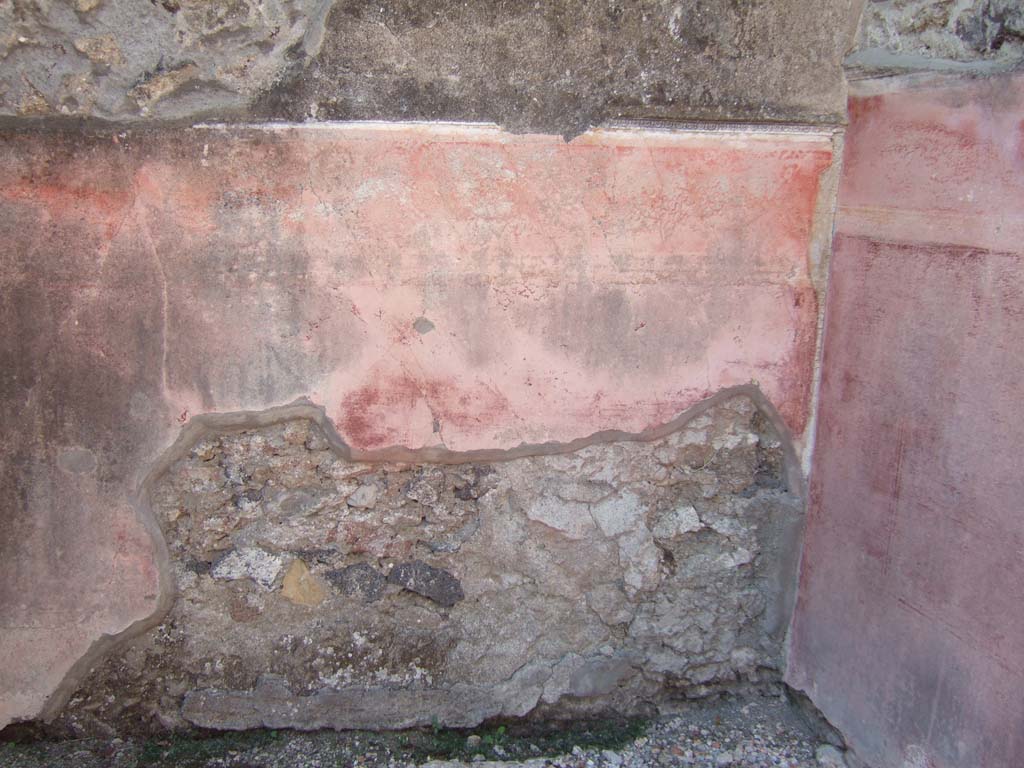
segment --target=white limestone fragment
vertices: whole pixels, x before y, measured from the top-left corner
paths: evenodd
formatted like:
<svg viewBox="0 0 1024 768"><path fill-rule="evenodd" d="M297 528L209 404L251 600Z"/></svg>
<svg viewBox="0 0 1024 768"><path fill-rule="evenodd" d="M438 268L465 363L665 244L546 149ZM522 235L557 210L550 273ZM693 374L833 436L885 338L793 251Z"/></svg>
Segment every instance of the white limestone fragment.
<svg viewBox="0 0 1024 768"><path fill-rule="evenodd" d="M634 493L628 490L594 504L591 508L592 517L606 537L614 537L635 528L642 523L646 509L640 498Z"/></svg>
<svg viewBox="0 0 1024 768"><path fill-rule="evenodd" d="M256 547L250 547L233 550L214 565L210 572L211 576L216 579L227 580L235 580L245 578L250 578L257 583L268 589L272 587L283 566L283 558Z"/></svg>
<svg viewBox="0 0 1024 768"><path fill-rule="evenodd" d="M594 529L594 522L589 513L586 505L578 502L570 502L551 496L543 495L527 507L525 511L528 518L556 530L570 539L583 539Z"/></svg>
<svg viewBox="0 0 1024 768"><path fill-rule="evenodd" d="M660 517L653 530L654 538L664 540L669 540L701 529L703 524L695 508L689 505L684 505L674 509Z"/></svg>

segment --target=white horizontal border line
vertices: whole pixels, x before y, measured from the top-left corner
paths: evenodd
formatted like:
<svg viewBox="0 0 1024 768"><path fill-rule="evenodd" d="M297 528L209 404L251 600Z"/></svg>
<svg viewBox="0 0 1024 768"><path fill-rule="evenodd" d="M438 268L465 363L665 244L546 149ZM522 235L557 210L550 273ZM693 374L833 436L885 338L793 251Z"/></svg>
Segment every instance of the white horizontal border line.
<svg viewBox="0 0 1024 768"><path fill-rule="evenodd" d="M832 137L843 131L845 126L832 124L776 123L749 123L706 121L666 121L642 119L619 119L595 126L579 136L591 136L616 133L655 133L663 135L708 134L750 136L805 136L813 138ZM494 122L428 121L413 120L405 121L347 120L297 122L275 121L253 122L202 122L193 124L192 128L200 130L239 131L253 130L273 132L300 131L349 131L366 129L388 131L399 131L417 127L446 131L469 131L492 135L534 137L557 135L531 132L520 134L510 133Z"/></svg>

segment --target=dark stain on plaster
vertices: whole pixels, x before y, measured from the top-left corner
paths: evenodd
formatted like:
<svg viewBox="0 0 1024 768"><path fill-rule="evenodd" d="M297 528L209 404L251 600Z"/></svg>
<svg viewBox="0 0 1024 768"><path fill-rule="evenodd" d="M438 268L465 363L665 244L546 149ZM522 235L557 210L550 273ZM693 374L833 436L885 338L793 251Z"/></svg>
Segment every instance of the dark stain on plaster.
<svg viewBox="0 0 1024 768"><path fill-rule="evenodd" d="M66 472L79 475L89 475L95 473L97 466L97 460L95 454L87 448L76 446L63 449L58 455L57 462L58 466Z"/></svg>
<svg viewBox="0 0 1024 768"><path fill-rule="evenodd" d="M422 398L422 391L415 381L407 377L389 380L385 383L374 383L365 385L346 395L341 405L341 415L338 421L340 429L354 444L378 447L386 445L390 439L380 417L383 413L395 411L411 411L418 399Z"/></svg>

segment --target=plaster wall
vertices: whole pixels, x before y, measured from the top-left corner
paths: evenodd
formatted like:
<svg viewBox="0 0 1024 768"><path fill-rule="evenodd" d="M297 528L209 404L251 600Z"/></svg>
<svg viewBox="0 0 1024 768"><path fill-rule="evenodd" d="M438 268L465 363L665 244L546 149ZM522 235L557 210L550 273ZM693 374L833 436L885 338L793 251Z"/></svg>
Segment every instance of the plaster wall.
<svg viewBox="0 0 1024 768"><path fill-rule="evenodd" d="M19 660L0 669L0 723L50 712L116 639L154 625L170 601L164 543L146 502L153 470L166 464L167 447L207 414L257 412L303 399L318 407L356 460L470 461L528 456L603 436L647 434L724 390L742 390L764 402L795 464L809 418L819 307L815 278L828 209L820 207L820 181L832 162L832 132L705 132L595 131L566 144L559 137L506 134L491 127L365 124L313 127L200 127L184 130L7 132L0 146L0 236L7 245L0 267L0 393L11 436L0 449L3 537L0 541L0 656Z"/></svg>

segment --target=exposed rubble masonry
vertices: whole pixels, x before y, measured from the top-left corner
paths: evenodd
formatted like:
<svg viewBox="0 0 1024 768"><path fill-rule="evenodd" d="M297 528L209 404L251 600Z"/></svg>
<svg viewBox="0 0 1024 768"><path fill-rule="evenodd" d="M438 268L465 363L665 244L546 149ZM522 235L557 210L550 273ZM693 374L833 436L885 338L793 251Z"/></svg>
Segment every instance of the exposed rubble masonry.
<svg viewBox="0 0 1024 768"><path fill-rule="evenodd" d="M334 447L317 419L295 418L310 406L293 407L284 421L244 430L213 427L153 481L150 498L169 551L167 566L176 595L172 608L152 630L97 663L60 714L59 723L68 733L152 732L181 727L395 728L427 725L472 726L491 716L524 715L540 705L566 712L649 712L670 695L693 697L736 686L778 680L798 560L803 504L786 485L786 451L767 415L745 394L717 398L653 435L491 463L420 464L354 462Z"/></svg>

